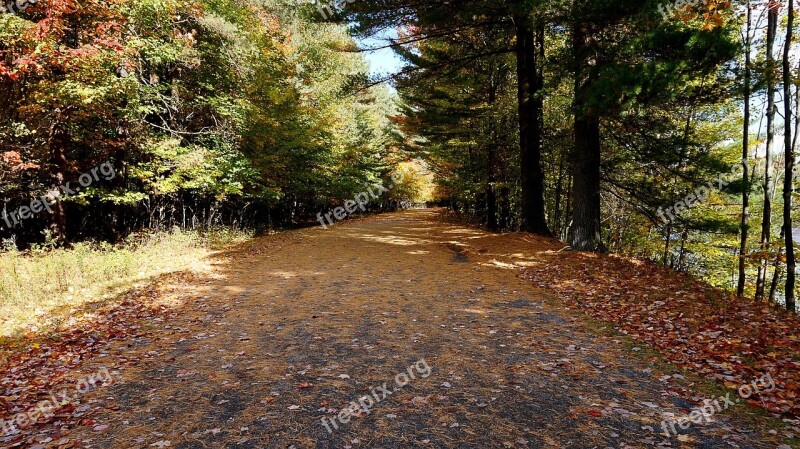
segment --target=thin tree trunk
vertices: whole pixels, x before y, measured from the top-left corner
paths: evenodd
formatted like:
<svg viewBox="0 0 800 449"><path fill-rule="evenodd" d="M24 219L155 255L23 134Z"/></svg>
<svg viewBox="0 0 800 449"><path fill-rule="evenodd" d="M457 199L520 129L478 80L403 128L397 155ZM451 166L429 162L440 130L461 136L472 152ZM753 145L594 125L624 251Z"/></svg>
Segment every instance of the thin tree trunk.
<svg viewBox="0 0 800 449"><path fill-rule="evenodd" d="M774 263L774 271L769 293L769 302L774 304L776 301L776 295L778 283L781 276L783 249L780 247ZM785 236L783 231L781 231L780 239L783 239Z"/></svg>
<svg viewBox="0 0 800 449"><path fill-rule="evenodd" d="M743 174L742 209L740 229L740 247L739 254L738 275L737 296L743 297L746 283L746 267L747 245L748 236L749 200L750 186L748 161L749 157L749 142L750 108L751 104L750 97L751 68L750 63L751 20L752 12L749 0L747 6L746 33L745 65L744 70L744 108L742 158Z"/></svg>
<svg viewBox="0 0 800 449"><path fill-rule="evenodd" d="M66 157L66 149L69 142L69 137L63 129L61 124L57 122L51 128L49 139L50 150L51 180L56 188L55 192L60 195L59 186L65 185L69 164ZM67 243L66 230L66 215L65 204L62 197L58 195L58 200L51 206L52 212L50 215L49 229L51 237L54 243L59 246L63 246ZM56 120L60 121L61 111L56 111Z"/></svg>
<svg viewBox="0 0 800 449"><path fill-rule="evenodd" d="M487 153L487 184L485 192L487 220L487 225L489 230L494 231L498 231L497 206L497 196L495 192L496 171L497 147L497 126L492 126L491 137ZM489 103L492 108L496 101L497 87L493 79L489 88Z"/></svg>
<svg viewBox="0 0 800 449"><path fill-rule="evenodd" d="M510 194L510 190L508 186L503 186L500 190L500 199L501 207L500 218L502 229L506 230L510 229L511 225L511 217Z"/></svg>
<svg viewBox="0 0 800 449"><path fill-rule="evenodd" d="M550 235L546 220L544 196L544 175L541 162L543 103L541 92L543 87L542 70L543 59L540 59L544 52L544 24L537 24L535 35L531 26L529 18L523 15L516 15L515 20L517 41L516 46L520 142L520 156L522 191L522 230L542 235Z"/></svg>
<svg viewBox="0 0 800 449"><path fill-rule="evenodd" d="M688 238L688 230L684 230L681 236L681 243L678 261L677 264L677 271L684 271L683 268L685 260L686 252L686 242Z"/></svg>
<svg viewBox="0 0 800 449"><path fill-rule="evenodd" d="M785 115L785 130L784 135L785 157L784 190L783 194L784 200L783 223L785 235L786 259L787 265L785 295L786 299L786 308L790 311L795 311L795 286L796 264L792 231L792 214L793 174L795 158L792 142L792 109L791 94L792 76L790 64L791 46L793 38L794 14L794 0L789 0L788 7L788 13L787 30L783 58L783 92Z"/></svg>
<svg viewBox="0 0 800 449"><path fill-rule="evenodd" d="M570 170L567 174L567 191L565 199L565 203L566 207L564 215L565 219L565 225L562 231L561 238L566 241L571 231L572 225L572 221L566 222L572 215L573 181Z"/></svg>
<svg viewBox="0 0 800 449"><path fill-rule="evenodd" d="M475 211L474 216L482 223L487 223L487 218L484 212L487 200L486 197L486 190L483 192L477 192L475 196L475 200L474 207Z"/></svg>
<svg viewBox="0 0 800 449"><path fill-rule="evenodd" d="M498 231L497 206L497 200L493 185L494 181L491 179L487 186L485 194L487 211L487 225L489 230L494 231Z"/></svg>
<svg viewBox="0 0 800 449"><path fill-rule="evenodd" d="M772 178L773 162L772 155L774 140L774 124L776 109L775 102L776 84L775 75L777 71L774 56L774 45L777 33L778 17L778 3L769 7L768 16L766 50L767 80L767 136L765 156L765 171L763 185L764 199L760 248L762 255L768 254L771 235L772 187ZM764 256L758 269L755 299L759 300L763 299L768 265L768 258Z"/></svg>
<svg viewBox="0 0 800 449"><path fill-rule="evenodd" d="M559 159L559 166L557 180L555 190L555 202L553 226L553 230L555 233L560 235L562 227L561 209L562 203L561 205L562 200L564 175L564 152L561 152Z"/></svg>

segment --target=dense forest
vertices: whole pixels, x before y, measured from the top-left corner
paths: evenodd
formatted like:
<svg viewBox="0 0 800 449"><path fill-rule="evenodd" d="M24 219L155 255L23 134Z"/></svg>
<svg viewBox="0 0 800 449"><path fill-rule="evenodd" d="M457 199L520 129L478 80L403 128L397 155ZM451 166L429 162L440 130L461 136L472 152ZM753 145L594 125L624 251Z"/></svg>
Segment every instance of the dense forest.
<svg viewBox="0 0 800 449"><path fill-rule="evenodd" d="M395 105L385 85L357 91L348 88L367 76L367 66L362 57L342 50L355 46L344 26L314 23L296 8L276 3L224 1L205 2L169 1L59 1L30 5L18 14L0 15L0 101L5 112L0 120L0 181L6 222L1 234L20 246L43 241L59 244L86 238L116 239L141 228L232 226L249 227L282 227L304 222L325 205L364 190L364 185L381 181L406 160L391 143ZM56 196L45 214L33 214L24 221L11 214L23 206L38 212L31 199ZM107 176L81 177L108 163ZM386 207L399 198L387 198L378 206Z"/></svg>
<svg viewBox="0 0 800 449"><path fill-rule="evenodd" d="M271 0L41 0L35 3L18 2L0 17L0 192L3 206L0 234L6 248L45 244L59 246L86 239L117 241L139 230L225 226L263 229L311 224L324 212L403 171L403 183L369 206L374 212L426 201L447 206L495 231L519 230L562 239L574 250L621 253L655 261L745 295L795 308L795 248L794 173L799 97L793 0L761 2L741 1L665 2L626 0L416 2L411 0L363 0L314 3ZM405 64L397 73L371 73L363 54L381 48L391 48Z"/></svg>
<svg viewBox="0 0 800 449"><path fill-rule="evenodd" d="M387 43L410 63L404 72L394 77L400 91L406 149L428 161L439 181L440 193L455 209L475 217L491 229L517 229L559 237L578 250L619 252L645 258L704 278L715 285L794 306L793 182L797 88L793 48L794 6L791 2L708 2L566 1L424 3L359 1L341 12L357 33L370 34L389 26L402 31Z"/></svg>

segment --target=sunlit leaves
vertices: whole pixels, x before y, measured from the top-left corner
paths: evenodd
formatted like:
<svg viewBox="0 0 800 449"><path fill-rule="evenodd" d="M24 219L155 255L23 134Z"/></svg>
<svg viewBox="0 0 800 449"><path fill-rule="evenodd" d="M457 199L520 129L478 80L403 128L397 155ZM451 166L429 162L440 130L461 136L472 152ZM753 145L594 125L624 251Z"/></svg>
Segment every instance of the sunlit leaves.
<svg viewBox="0 0 800 449"><path fill-rule="evenodd" d="M709 0L693 1L679 0L674 4L675 10L675 17L687 23L697 20L702 21L702 29L709 31L724 25L725 21L725 15L731 8L731 0Z"/></svg>
<svg viewBox="0 0 800 449"><path fill-rule="evenodd" d="M354 45L344 25L312 24L278 2L219 0L43 0L20 16L0 15L0 106L10 112L0 118L0 154L18 154L27 170L16 169L20 162L0 167L5 196L21 199L33 192L46 190L60 179L70 179L108 159L124 173L113 182L84 191L74 202L89 208L102 202L126 206L133 210L185 198L212 202L255 203L262 207L278 207L283 203L326 204L362 191L364 183L377 181L388 174L395 159L387 161L389 121L384 117L392 112L390 94L380 87L353 96L344 92L350 80L368 71L362 55L333 50Z"/></svg>

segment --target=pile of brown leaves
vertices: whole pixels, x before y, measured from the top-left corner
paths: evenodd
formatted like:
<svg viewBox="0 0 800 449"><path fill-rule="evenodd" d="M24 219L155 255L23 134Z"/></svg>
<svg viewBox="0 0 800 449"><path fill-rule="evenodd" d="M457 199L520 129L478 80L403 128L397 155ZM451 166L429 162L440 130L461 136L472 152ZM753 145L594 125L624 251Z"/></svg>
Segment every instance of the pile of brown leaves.
<svg viewBox="0 0 800 449"><path fill-rule="evenodd" d="M624 333L652 345L673 362L703 376L722 382L726 387L736 389L769 373L775 381L776 389L749 398L751 405L762 407L768 411L794 417L800 416L800 404L797 400L800 389L800 318L764 303L757 303L750 299L741 299L656 264L619 257L553 250L549 244L534 267L524 271L523 276L542 288L554 291L562 300L595 318L613 323Z"/></svg>
<svg viewBox="0 0 800 449"><path fill-rule="evenodd" d="M117 302L98 306L96 310L79 312L85 314L81 324L75 328L65 329L48 336L30 334L0 345L0 389L3 393L0 397L0 418L8 423L21 413L30 413L38 403L55 397L60 400L58 393L67 389L74 390L77 381L94 369L88 365L104 365L106 369L123 372L125 367L137 363L133 355L118 355L103 357L91 362L98 355L103 355L108 342L146 338L152 334L143 326L143 321L168 319L174 312L170 307L159 302L159 286L155 284L146 288L132 290L120 297ZM76 425L89 426L94 425L93 417L102 411L91 404L70 403L54 410L52 416L42 416L34 425L27 425L14 435L4 435L0 428L0 447L42 447L41 443L68 441L65 437ZM62 447L71 447L69 442Z"/></svg>

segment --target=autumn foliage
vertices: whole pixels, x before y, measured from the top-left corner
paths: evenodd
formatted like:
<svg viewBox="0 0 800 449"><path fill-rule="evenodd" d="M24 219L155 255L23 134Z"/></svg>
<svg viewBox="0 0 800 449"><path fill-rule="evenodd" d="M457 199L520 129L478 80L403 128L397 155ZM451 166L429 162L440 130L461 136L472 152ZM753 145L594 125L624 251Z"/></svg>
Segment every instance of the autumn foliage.
<svg viewBox="0 0 800 449"><path fill-rule="evenodd" d="M333 49L353 43L342 26L313 23L303 18L301 10L283 8L277 3L134 0L43 0L16 14L0 14L0 109L0 154L17 154L0 168L5 183L0 188L5 209L11 210L109 160L121 177L60 202L58 213L39 216L11 229L0 228L0 238L11 238L21 249L50 240L60 244L89 237L117 241L142 228L230 225L258 227L293 224L320 208L360 191L363 184L385 177L391 172L393 148L387 143L389 101L374 101L387 91L379 86L352 96L343 91L353 77L362 77L367 67L361 55L339 53Z"/></svg>
<svg viewBox="0 0 800 449"><path fill-rule="evenodd" d="M684 275L652 263L611 256L550 251L539 266L525 271L524 276L539 286L556 292L565 303L577 306L593 317L614 323L625 333L656 348L671 361L689 370L722 383L730 389L736 389L768 373L776 380L776 389L751 398L749 402L753 407L762 407L773 413L794 417L800 416L800 318L767 304L739 298Z"/></svg>

